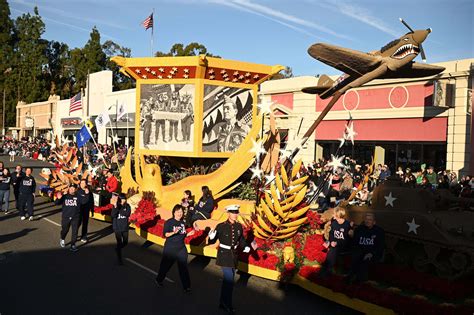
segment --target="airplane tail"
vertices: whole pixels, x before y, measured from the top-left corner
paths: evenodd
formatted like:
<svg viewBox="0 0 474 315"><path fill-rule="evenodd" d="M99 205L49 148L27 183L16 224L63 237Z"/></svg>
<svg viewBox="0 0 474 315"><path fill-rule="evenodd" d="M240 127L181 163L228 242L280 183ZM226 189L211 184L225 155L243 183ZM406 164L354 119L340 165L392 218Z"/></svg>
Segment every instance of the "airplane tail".
<svg viewBox="0 0 474 315"><path fill-rule="evenodd" d="M330 77L324 74L319 77L319 78L317 86L303 88L302 90L304 93L315 94L321 94L332 87L334 82Z"/></svg>

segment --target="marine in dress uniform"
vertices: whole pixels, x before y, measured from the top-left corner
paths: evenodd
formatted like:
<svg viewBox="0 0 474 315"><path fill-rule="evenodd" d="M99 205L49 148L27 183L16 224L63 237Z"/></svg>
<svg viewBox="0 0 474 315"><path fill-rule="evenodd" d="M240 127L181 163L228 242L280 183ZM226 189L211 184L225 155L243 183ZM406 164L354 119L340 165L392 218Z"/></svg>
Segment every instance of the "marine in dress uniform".
<svg viewBox="0 0 474 315"><path fill-rule="evenodd" d="M219 307L227 311L228 313L233 314L234 310L232 304L232 296L234 281L235 270L237 266L239 253L244 247L243 252L247 253L250 251L250 247L248 246L243 234L243 227L237 220L240 206L236 205L231 205L225 208L229 215L228 220L217 225L215 230L210 231L209 236L210 244L219 241L216 264L222 268L223 274L223 281L221 291ZM251 246L256 247L254 243Z"/></svg>

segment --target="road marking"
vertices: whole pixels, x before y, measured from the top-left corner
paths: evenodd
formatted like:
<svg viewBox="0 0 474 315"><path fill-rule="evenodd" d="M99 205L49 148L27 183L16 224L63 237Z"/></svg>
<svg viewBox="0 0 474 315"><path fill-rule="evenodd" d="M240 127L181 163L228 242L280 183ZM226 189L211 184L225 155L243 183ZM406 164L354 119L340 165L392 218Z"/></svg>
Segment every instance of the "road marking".
<svg viewBox="0 0 474 315"><path fill-rule="evenodd" d="M144 270L149 272L153 274L155 276L157 276L157 272L156 272L145 266L129 258L124 258L128 261ZM169 282L173 283L176 282L167 277L165 277L165 280Z"/></svg>
<svg viewBox="0 0 474 315"><path fill-rule="evenodd" d="M155 276L157 276L157 272L156 272L145 266L129 258L124 258L128 261L144 270L149 272ZM47 218L45 218L41 216L39 216L40 218L45 220L51 223L60 227L61 227L61 225ZM171 283L172 283L176 282L167 277L165 277L165 280Z"/></svg>
<svg viewBox="0 0 474 315"><path fill-rule="evenodd" d="M61 227L61 225L47 218L45 218L41 216L40 217L40 218L45 220L57 226Z"/></svg>

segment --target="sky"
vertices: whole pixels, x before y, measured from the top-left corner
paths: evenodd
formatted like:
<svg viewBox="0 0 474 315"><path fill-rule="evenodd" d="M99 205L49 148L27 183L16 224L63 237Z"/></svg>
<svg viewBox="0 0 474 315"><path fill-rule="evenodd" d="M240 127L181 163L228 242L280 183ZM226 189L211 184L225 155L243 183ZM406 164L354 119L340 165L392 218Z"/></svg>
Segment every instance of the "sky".
<svg viewBox="0 0 474 315"><path fill-rule="evenodd" d="M271 65L278 64L291 67L294 75L338 74L339 72L310 57L307 53L308 46L318 42L322 42L363 51L377 50L390 41L403 35L408 31L399 21L400 16L414 29L424 29L431 27L433 31L423 45L429 63L433 63L474 57L474 0L362 0L352 1L330 0L137 0L9 0L12 19L37 7L47 27L43 38L67 43L71 48L83 47L89 38L90 30L96 25L101 35L101 41L111 40L132 50L132 57L151 57L151 29L146 31L140 23L154 11L154 51L168 51L174 43L198 42L206 46L209 52L227 59Z"/></svg>

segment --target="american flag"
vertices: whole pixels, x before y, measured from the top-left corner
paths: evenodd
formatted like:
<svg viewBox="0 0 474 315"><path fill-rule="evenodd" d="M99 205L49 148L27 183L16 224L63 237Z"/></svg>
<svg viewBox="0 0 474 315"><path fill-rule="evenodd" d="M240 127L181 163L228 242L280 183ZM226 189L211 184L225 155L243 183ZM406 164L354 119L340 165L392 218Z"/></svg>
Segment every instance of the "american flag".
<svg viewBox="0 0 474 315"><path fill-rule="evenodd" d="M72 111L82 110L82 97L81 92L80 92L70 99L70 106L69 113L74 112Z"/></svg>
<svg viewBox="0 0 474 315"><path fill-rule="evenodd" d="M142 23L142 24L145 28L145 30L150 29L148 28L153 28L153 13L145 19Z"/></svg>

